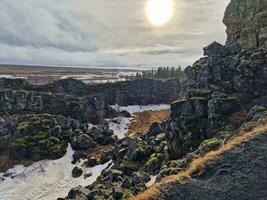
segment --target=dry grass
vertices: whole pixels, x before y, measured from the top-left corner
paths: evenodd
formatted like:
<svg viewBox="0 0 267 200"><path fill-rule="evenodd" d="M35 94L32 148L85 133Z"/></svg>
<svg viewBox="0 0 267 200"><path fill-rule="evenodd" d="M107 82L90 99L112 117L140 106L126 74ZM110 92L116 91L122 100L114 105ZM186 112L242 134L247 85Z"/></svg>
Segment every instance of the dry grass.
<svg viewBox="0 0 267 200"><path fill-rule="evenodd" d="M198 174L200 175L204 170L208 161L214 160L216 158L221 154L230 150L237 146L238 146L249 140L256 135L266 133L267 129L267 124L266 124L254 128L250 131L236 137L223 146L219 149L215 151L212 151L203 156L193 161L187 169L177 175L170 176L163 179L161 182L154 185L146 191L143 193L135 197L132 197L131 200L141 200L156 199L160 199L160 188L167 184L175 183L175 182L179 181L182 177L186 177L190 178L193 174Z"/></svg>
<svg viewBox="0 0 267 200"><path fill-rule="evenodd" d="M129 127L129 131L128 131L127 135L130 135L134 137L140 136L141 134L146 133L149 129L152 123L159 122L163 122L170 114L170 110L162 110L158 111L147 111L139 113L135 113L132 121Z"/></svg>

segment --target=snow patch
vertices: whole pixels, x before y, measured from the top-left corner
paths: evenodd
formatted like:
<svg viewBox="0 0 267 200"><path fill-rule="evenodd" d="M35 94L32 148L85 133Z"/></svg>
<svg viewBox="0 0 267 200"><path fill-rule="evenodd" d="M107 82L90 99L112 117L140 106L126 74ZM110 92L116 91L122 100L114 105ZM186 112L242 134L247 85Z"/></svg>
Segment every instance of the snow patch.
<svg viewBox="0 0 267 200"><path fill-rule="evenodd" d="M151 180L147 183L146 182L146 187L151 187L156 181L157 176L150 176Z"/></svg>
<svg viewBox="0 0 267 200"><path fill-rule="evenodd" d="M149 105L136 105L121 107L117 105L112 105L111 107L117 111L120 112L125 110L126 111L133 115L135 113L140 113L146 111L153 111L170 109L170 105L168 104L157 104L159 105L153 104ZM133 118L119 117L118 118L112 119L106 119L106 120L109 124L109 128L112 129L113 129L115 135L117 135L119 139L123 139L129 130L129 127Z"/></svg>
<svg viewBox="0 0 267 200"><path fill-rule="evenodd" d="M126 111L132 114L134 113L138 113L146 111L154 111L170 109L170 105L168 104L153 104L149 105L137 105L125 106L119 107L116 105L112 105L112 108L117 110L120 111L120 112L125 110Z"/></svg>
<svg viewBox="0 0 267 200"><path fill-rule="evenodd" d="M132 118L120 117L113 119L107 119L109 126L109 128L113 130L114 132L114 136L115 134L118 138L119 139L123 139L128 131L129 131L129 128Z"/></svg>
<svg viewBox="0 0 267 200"><path fill-rule="evenodd" d="M83 174L80 178L72 179L72 169L76 166L81 166L84 161L83 161L76 165L71 164L72 158L74 152L69 144L66 155L59 160L53 160L39 161L28 167L19 165L7 171L12 174L13 180L11 177L5 178L4 182L0 182L0 199L3 200L55 200L60 197L66 197L68 193L71 189L80 185L85 186L89 185L96 181L97 177L101 175L102 171L107 168L111 161L105 164L96 166L92 168L83 168ZM88 173L92 173L92 176L85 179L83 175Z"/></svg>

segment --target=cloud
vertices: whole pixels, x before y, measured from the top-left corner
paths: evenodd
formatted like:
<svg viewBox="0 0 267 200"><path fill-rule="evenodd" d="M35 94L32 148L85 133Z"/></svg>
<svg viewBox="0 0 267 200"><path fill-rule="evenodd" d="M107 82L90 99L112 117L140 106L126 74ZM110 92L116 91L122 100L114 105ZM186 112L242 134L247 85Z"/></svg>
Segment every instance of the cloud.
<svg viewBox="0 0 267 200"><path fill-rule="evenodd" d="M165 26L158 28L152 26L146 18L145 11L145 0L114 0L110 1L104 0L22 0L0 0L0 63L57 65L80 66L123 65L127 66L145 64L153 65L160 64L179 64L186 65L192 63L202 52L202 47L215 40L221 42L225 41L224 26L220 23L227 1L215 0L174 0L175 4L174 15L171 21Z"/></svg>

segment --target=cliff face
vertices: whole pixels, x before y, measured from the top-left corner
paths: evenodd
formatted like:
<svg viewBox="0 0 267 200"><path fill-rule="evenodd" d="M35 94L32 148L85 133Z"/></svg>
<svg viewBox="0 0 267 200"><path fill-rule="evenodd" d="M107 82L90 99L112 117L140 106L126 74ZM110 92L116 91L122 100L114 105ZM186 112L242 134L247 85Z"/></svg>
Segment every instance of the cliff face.
<svg viewBox="0 0 267 200"><path fill-rule="evenodd" d="M266 38L267 12L267 0L232 0L225 12L224 22L227 27L227 41L225 46L215 42L204 48L204 53L205 57L201 58L192 65L184 69L189 83L184 96L172 104L171 108L172 112L170 119L164 126L168 133L168 148L172 157L178 157L182 156L187 152L194 149L204 140L213 136L218 130L235 129L227 122L232 119L231 115L237 112L244 112L249 106L252 101L267 104L266 100L267 90L267 42Z"/></svg>
<svg viewBox="0 0 267 200"><path fill-rule="evenodd" d="M179 80L177 79L164 80L143 79L138 80L124 82L120 82L111 84L102 84L94 86L89 86L88 93L101 93L105 95L108 103L112 105L117 103L122 106L131 105L155 104L164 103L169 103L177 99L179 95L180 89L181 91Z"/></svg>
<svg viewBox="0 0 267 200"><path fill-rule="evenodd" d="M70 117L84 123L86 122L97 123L103 119L107 115L108 106L105 101L105 97L102 95L93 95L89 96L79 97L73 95L59 94L55 94L42 92L6 89L0 91L0 112L4 113L15 114L38 113L46 113L58 115L62 115L66 117Z"/></svg>
<svg viewBox="0 0 267 200"><path fill-rule="evenodd" d="M225 15L223 22L227 27L227 34L228 38L227 39L226 46L230 48L232 51L236 52L240 49L254 49L260 47L267 47L267 20L266 22L267 12L266 10L267 6L267 0L242 0L244 1L236 0L232 0L226 10Z"/></svg>

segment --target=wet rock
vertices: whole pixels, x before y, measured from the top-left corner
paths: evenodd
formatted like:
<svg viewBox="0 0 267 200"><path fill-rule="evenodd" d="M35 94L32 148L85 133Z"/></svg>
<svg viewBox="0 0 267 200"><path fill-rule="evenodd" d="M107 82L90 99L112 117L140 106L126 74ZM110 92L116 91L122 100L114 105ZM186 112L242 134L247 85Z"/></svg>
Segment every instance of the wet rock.
<svg viewBox="0 0 267 200"><path fill-rule="evenodd" d="M73 168L72 172L72 176L73 178L77 178L81 176L83 172L84 171L80 168L76 166L76 167Z"/></svg>
<svg viewBox="0 0 267 200"><path fill-rule="evenodd" d="M87 167L93 167L97 165L97 161L96 157L91 157L90 159L89 157L85 164Z"/></svg>

